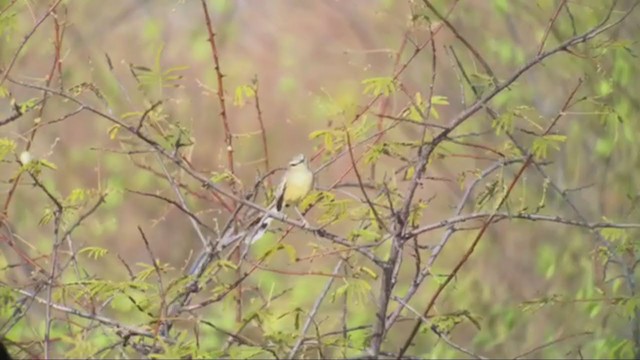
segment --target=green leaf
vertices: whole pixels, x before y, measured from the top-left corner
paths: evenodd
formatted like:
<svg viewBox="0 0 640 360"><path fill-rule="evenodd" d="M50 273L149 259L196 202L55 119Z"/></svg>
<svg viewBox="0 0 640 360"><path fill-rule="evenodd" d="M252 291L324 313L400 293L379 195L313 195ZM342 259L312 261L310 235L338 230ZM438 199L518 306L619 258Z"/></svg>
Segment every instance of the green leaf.
<svg viewBox="0 0 640 360"><path fill-rule="evenodd" d="M363 272L370 276L374 280L378 278L378 275L372 270L367 267L363 266L361 266L356 269L360 272Z"/></svg>
<svg viewBox="0 0 640 360"><path fill-rule="evenodd" d="M14 152L16 148L16 144L13 140L6 138L0 138L0 161L4 160L5 157L10 153Z"/></svg>
<svg viewBox="0 0 640 360"><path fill-rule="evenodd" d="M501 115L492 121L492 128L494 128L496 132L496 135L500 135L504 133L509 134L513 132L514 128L514 116L511 112L506 112Z"/></svg>
<svg viewBox="0 0 640 360"><path fill-rule="evenodd" d="M362 238L364 241L369 242L374 242L380 239L381 238L381 234L379 232L367 229L357 229L350 232L349 239L353 241L358 238Z"/></svg>
<svg viewBox="0 0 640 360"><path fill-rule="evenodd" d="M450 104L447 97L445 96L441 96L435 95L437 96L433 96L431 99L432 104L437 105L448 105Z"/></svg>
<svg viewBox="0 0 640 360"><path fill-rule="evenodd" d="M155 90L160 91L164 88L176 87L180 86L179 80L183 79L183 75L176 74L189 68L186 66L176 66L163 70L161 62L164 46L160 46L156 53L153 66L150 69L149 67L130 64L130 68L135 77L138 81L138 86L141 90L146 91Z"/></svg>
<svg viewBox="0 0 640 360"><path fill-rule="evenodd" d="M144 281L152 274L156 271L154 266L150 264L142 263L138 263L135 265L137 265L144 268L144 269L137 273L135 277L136 277L136 280L143 281Z"/></svg>
<svg viewBox="0 0 640 360"><path fill-rule="evenodd" d="M108 253L108 249L103 248L93 246L95 247L86 247L82 249L77 253L80 254L85 254L86 252L87 257L92 258L97 260L98 259L104 256Z"/></svg>
<svg viewBox="0 0 640 360"><path fill-rule="evenodd" d="M249 359L260 356L259 358L271 358L270 354L265 352L262 348L254 346L241 345L239 346L234 346L229 349L229 354L230 358L235 359Z"/></svg>
<svg viewBox="0 0 640 360"><path fill-rule="evenodd" d="M329 201L335 197L334 195L328 192L316 191L312 191L306 196L302 200L298 205L299 209L304 212L312 205L318 202Z"/></svg>
<svg viewBox="0 0 640 360"><path fill-rule="evenodd" d="M87 191L84 189L78 188L80 189L76 189L72 190L71 194L65 199L65 203L72 205L84 202L87 198Z"/></svg>
<svg viewBox="0 0 640 360"><path fill-rule="evenodd" d="M8 88L4 87L5 86L0 86L0 98L5 98L9 96L10 92L9 92Z"/></svg>
<svg viewBox="0 0 640 360"><path fill-rule="evenodd" d="M537 160L541 160L547 158L548 154L548 148L552 147L559 151L560 148L558 143L565 142L567 137L563 135L553 135L547 135L540 137L536 138L533 142L532 147L532 151L534 155Z"/></svg>
<svg viewBox="0 0 640 360"><path fill-rule="evenodd" d="M297 254L296 250L293 246L289 244L281 243L278 249L282 249L288 254L290 262L292 263L296 262L297 258Z"/></svg>
<svg viewBox="0 0 640 360"><path fill-rule="evenodd" d="M41 159L37 161L39 164L50 169L57 170L57 166L53 163L45 159Z"/></svg>
<svg viewBox="0 0 640 360"><path fill-rule="evenodd" d="M549 135L545 135L544 138L549 141L557 143L566 142L567 136L563 135L555 134L551 134ZM559 149L559 147L560 146L556 145L556 149Z"/></svg>
<svg viewBox="0 0 640 360"><path fill-rule="evenodd" d="M311 140L315 139L326 134L329 131L327 130L318 130L311 132L308 137Z"/></svg>
<svg viewBox="0 0 640 360"><path fill-rule="evenodd" d="M607 240L613 242L618 241L616 240L626 239L628 235L625 229L611 228L605 228L600 231L600 232L603 237Z"/></svg>
<svg viewBox="0 0 640 360"><path fill-rule="evenodd" d="M398 145L398 144L386 142L385 142L371 146L369 150L365 153L364 158L364 162L368 165L376 162L384 155L391 157L398 158L402 158L402 154Z"/></svg>
<svg viewBox="0 0 640 360"><path fill-rule="evenodd" d="M346 216L347 211L353 204L353 200L345 199L337 200L334 198L329 201L324 201L319 205L322 209L322 214L318 220L319 224L325 225L339 220L343 220Z"/></svg>
<svg viewBox="0 0 640 360"><path fill-rule="evenodd" d="M589 318L593 319L594 318L602 311L602 303L598 302L592 302L587 305L587 309L589 316Z"/></svg>
<svg viewBox="0 0 640 360"><path fill-rule="evenodd" d="M365 85L365 89L363 90L363 94L371 94L375 96L382 95L388 96L396 91L396 85L395 80L391 77L376 77L363 80L361 83Z"/></svg>
<svg viewBox="0 0 640 360"><path fill-rule="evenodd" d="M213 174L211 178L210 179L211 182L215 183L219 183L225 181L232 181L234 177L233 176L230 172L225 170L226 171L220 172L213 172Z"/></svg>
<svg viewBox="0 0 640 360"><path fill-rule="evenodd" d="M420 200L418 200L418 202L411 207L411 212L410 212L408 221L410 225L416 227L419 225L421 217L422 217L424 209L426 209L428 205L424 201Z"/></svg>
<svg viewBox="0 0 640 360"><path fill-rule="evenodd" d="M246 102L246 99L255 97L255 87L248 85L243 85L236 87L233 105L239 107L244 106Z"/></svg>
<svg viewBox="0 0 640 360"><path fill-rule="evenodd" d="M234 270L234 271L238 269L237 265L232 262L227 260L221 259L216 262L216 265L221 268L224 269Z"/></svg>
<svg viewBox="0 0 640 360"><path fill-rule="evenodd" d="M108 129L108 133L110 140L114 140L116 137L121 127L120 125L113 125Z"/></svg>
<svg viewBox="0 0 640 360"><path fill-rule="evenodd" d="M440 334L441 333L448 334L453 330L455 326L463 322L465 319L464 315L460 314L461 315L457 315L437 316L432 320L433 324Z"/></svg>
<svg viewBox="0 0 640 360"><path fill-rule="evenodd" d="M348 282L346 282L346 283L335 290L332 296L332 302L335 302L336 298L344 296L344 295L349 288L350 286Z"/></svg>
<svg viewBox="0 0 640 360"><path fill-rule="evenodd" d="M39 221L39 225L46 225L46 224L50 223L54 216L54 212L52 209L48 208L46 208L43 215Z"/></svg>
<svg viewBox="0 0 640 360"><path fill-rule="evenodd" d="M409 166L406 170L403 178L405 179L403 180L412 180L415 174L415 167L413 166Z"/></svg>
<svg viewBox="0 0 640 360"><path fill-rule="evenodd" d="M493 79L489 76L481 73L470 73L469 77L471 84L478 96L482 96L488 89L492 87L493 83Z"/></svg>
<svg viewBox="0 0 640 360"><path fill-rule="evenodd" d="M38 104L39 100L38 98L32 98L28 100L19 104L20 112L23 113L27 112L32 109Z"/></svg>

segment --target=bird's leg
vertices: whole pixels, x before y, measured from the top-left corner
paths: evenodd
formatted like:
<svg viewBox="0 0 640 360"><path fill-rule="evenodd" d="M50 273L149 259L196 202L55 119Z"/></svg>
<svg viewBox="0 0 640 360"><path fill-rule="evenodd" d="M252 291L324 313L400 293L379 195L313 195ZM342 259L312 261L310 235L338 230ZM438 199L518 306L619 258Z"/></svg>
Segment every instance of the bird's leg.
<svg viewBox="0 0 640 360"><path fill-rule="evenodd" d="M301 220L305 226L305 227L310 228L311 228L311 226L306 220L302 213L301 213L297 207L298 206L294 206L295 210L299 216Z"/></svg>

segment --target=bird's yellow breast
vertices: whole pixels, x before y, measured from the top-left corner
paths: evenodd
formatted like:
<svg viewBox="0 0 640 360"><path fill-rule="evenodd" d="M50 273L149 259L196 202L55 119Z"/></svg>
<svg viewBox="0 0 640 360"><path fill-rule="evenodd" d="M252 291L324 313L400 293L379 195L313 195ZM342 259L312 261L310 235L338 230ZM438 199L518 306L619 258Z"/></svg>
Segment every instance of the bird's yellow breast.
<svg viewBox="0 0 640 360"><path fill-rule="evenodd" d="M284 193L284 202L287 204L294 204L302 200L310 191L313 185L313 173L305 166L290 168L286 176L286 187Z"/></svg>

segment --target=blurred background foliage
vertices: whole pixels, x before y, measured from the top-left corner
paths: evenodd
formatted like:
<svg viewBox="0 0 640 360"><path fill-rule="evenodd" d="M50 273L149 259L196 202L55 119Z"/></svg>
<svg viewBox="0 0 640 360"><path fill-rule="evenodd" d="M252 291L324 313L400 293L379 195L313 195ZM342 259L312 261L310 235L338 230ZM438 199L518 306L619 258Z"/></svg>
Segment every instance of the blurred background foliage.
<svg viewBox="0 0 640 360"><path fill-rule="evenodd" d="M327 151L312 162L314 168L332 156L332 132L350 122L378 91L389 93L365 115L374 121L376 112L398 113L408 102L402 92L427 98L432 75L430 49L419 53L399 79L403 89L385 88L403 39L410 39L399 58L402 65L412 54L413 46L430 38L429 27L440 22L420 1L213 1L208 2L218 45L230 124L234 137L235 175L241 189L250 189L258 176L266 172L255 98L259 96L271 168L283 166L294 153L314 154L323 146ZM478 248L437 304L434 323L446 330L453 341L488 357L599 358L633 357L637 302L635 265L638 254L637 230L595 230L618 247L616 258L633 271L627 277L586 228L518 220L492 224ZM107 191L106 202L73 233L77 247L82 276L68 270L62 278L70 293L59 292L53 300L74 304L68 297L91 291L97 304L109 302L103 313L132 325L152 321L134 305L158 307L156 291L152 266L136 226L144 228L156 257L166 268L168 279L175 279L201 246L185 214L166 203L130 192L134 190L173 196L163 175L154 174L144 157L127 156L124 152L136 149L134 140L88 111L54 121L78 107L67 101L51 100L42 113L32 112L0 129L0 139L6 140L0 171L0 199L4 205L21 166L15 161L38 126L29 153L51 165L42 167L41 179L47 187L77 209L76 218ZM469 141L508 152L505 131L535 149L536 136L556 114L581 79L576 101L554 129L557 137L537 146L537 156L551 179L590 221L634 223L638 220L639 110L638 84L640 15L636 10L619 26L585 44L554 55L526 73L490 103L502 116L496 121L481 111L451 135L478 134ZM227 169L224 136L216 94L217 82L201 6L197 1L62 1L55 14L63 30L60 67L48 86L76 90L79 97L97 106L106 106L122 119L136 118L160 99L163 103L148 114L169 146L179 139L188 144L188 161L203 174L220 175ZM333 256L312 257L324 248L312 235L295 231L284 240L285 250L273 250L277 237L270 234L251 249L254 257L274 252L245 282L243 319L237 320L233 295L197 315L234 333L242 326L245 337L282 346L298 335L300 325L327 279L306 272L330 273L337 262ZM557 7L566 3L550 31L545 49L596 26L612 3L599 0L464 0L458 2L448 19L483 55L501 81L538 53L540 42ZM466 183L489 164L486 150L447 143L439 147L417 196L427 204L416 221L425 225L450 217ZM455 62L462 63L478 93L490 88L492 80L450 30L444 27L434 36L438 75L433 93L439 97L432 122L444 124L474 101L473 96ZM34 260L52 252L51 202L23 178L6 210L21 247ZM340 331L346 301L348 328L373 322L377 280L364 272L355 278L336 279L317 319L319 329ZM59 320L52 324L55 357L125 356L112 349L96 354L119 338L88 320L73 319L75 326ZM23 40L52 2L0 0L0 66L6 69ZM55 63L55 24L48 18L24 45L10 74L16 80L44 84ZM540 174L529 168L507 203L510 212L525 211L576 219L575 213ZM33 305L33 310L3 334L25 356L41 353L44 330L43 305ZM439 277L447 274L473 239L469 232L456 233L412 303L420 312L438 285ZM165 356L219 356L227 337L211 327L200 327L197 352L195 338L184 335L179 346L167 345ZM230 215L186 176L189 205L208 226L222 225ZM419 357L450 358L465 356L424 327L409 353ZM370 332L364 329L342 337L326 337L327 357L360 355ZM26 107L43 94L5 81L0 87L0 120L12 115L12 99ZM31 275L12 266L20 260L6 243L1 243L0 278L4 283L23 284ZM473 197L475 209L490 210L496 200L489 193L508 185L506 170L487 179L486 189ZM329 188L350 166L344 157L317 174L319 190ZM399 322L392 328L383 347L393 353L404 341L410 322ZM402 124L387 134L389 144L420 140L412 124ZM0 289L0 320L9 319L19 295ZM259 347L244 345L228 349L231 357L272 357ZM398 168L397 156L375 156L368 147L378 174ZM408 264L401 269L399 293L409 288L414 269ZM436 230L420 237L421 244L434 246L443 233ZM140 287L122 286L130 277L122 261L131 265ZM435 7L446 14L453 1L433 1ZM619 1L614 18L635 2ZM316 224L323 210L314 208L307 217ZM378 131L373 126L361 129L363 138ZM334 225L347 235L350 223ZM366 260L358 265L376 271ZM116 291L107 291L107 279ZM46 257L37 261L50 267Z"/></svg>

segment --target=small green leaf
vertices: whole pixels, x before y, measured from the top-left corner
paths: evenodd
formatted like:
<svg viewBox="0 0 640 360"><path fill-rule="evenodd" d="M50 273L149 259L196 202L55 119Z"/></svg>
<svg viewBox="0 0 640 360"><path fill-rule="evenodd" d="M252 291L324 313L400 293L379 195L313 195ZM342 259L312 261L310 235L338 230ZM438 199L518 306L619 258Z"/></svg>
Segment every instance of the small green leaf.
<svg viewBox="0 0 640 360"><path fill-rule="evenodd" d="M376 77L363 80L361 83L365 85L365 89L363 90L363 94L371 94L375 96L382 95L388 96L396 91L396 85L395 80L391 77Z"/></svg>
<svg viewBox="0 0 640 360"><path fill-rule="evenodd" d="M351 232L349 238L350 240L354 240L358 238L362 238L364 241L369 242L374 242L380 239L381 238L381 234L379 232L367 229L356 229Z"/></svg>
<svg viewBox="0 0 640 360"><path fill-rule="evenodd" d="M607 241L614 242L621 240L625 240L629 237L625 229L611 228L605 228L600 231L601 234Z"/></svg>
<svg viewBox="0 0 640 360"><path fill-rule="evenodd" d="M297 254L296 250L292 245L288 244L281 243L279 247L279 249L283 249L288 254L290 262L292 263L296 262L297 258Z"/></svg>
<svg viewBox="0 0 640 360"><path fill-rule="evenodd" d="M242 345L238 346L234 346L229 349L229 354L230 358L235 359L249 359L262 355L258 358L265 358L266 352L262 348L255 346L251 346Z"/></svg>
<svg viewBox="0 0 640 360"><path fill-rule="evenodd" d="M38 163L43 166L49 168L53 170L57 170L57 166L53 163L45 159L42 159L38 160Z"/></svg>
<svg viewBox="0 0 640 360"><path fill-rule="evenodd" d="M150 264L142 263L138 263L135 265L137 265L144 268L144 269L137 273L135 277L136 277L136 280L143 281L144 281L152 274L156 271L154 266Z"/></svg>
<svg viewBox="0 0 640 360"><path fill-rule="evenodd" d="M114 140L116 137L121 127L120 125L113 125L108 129L108 133L110 140Z"/></svg>
<svg viewBox="0 0 640 360"><path fill-rule="evenodd" d="M0 161L4 159L8 154L14 152L16 148L16 144L13 140L6 138L0 138Z"/></svg>
<svg viewBox="0 0 640 360"><path fill-rule="evenodd" d="M413 166L409 166L406 171L405 173L404 180L409 180L413 179L413 178L415 174L415 167Z"/></svg>
<svg viewBox="0 0 640 360"><path fill-rule="evenodd" d="M48 208L46 209L45 209L44 213L39 222L39 225L45 225L49 223L53 219L54 213L52 209Z"/></svg>
<svg viewBox="0 0 640 360"><path fill-rule="evenodd" d="M328 131L326 130L317 130L312 132L311 132L308 137L311 141L312 140L321 136L325 135Z"/></svg>
<svg viewBox="0 0 640 360"><path fill-rule="evenodd" d="M435 95L437 96L433 96L431 99L432 104L437 105L448 105L450 104L447 97L445 96L441 96Z"/></svg>
<svg viewBox="0 0 640 360"><path fill-rule="evenodd" d="M122 114L120 117L124 120L128 118L137 117L139 117L143 115L143 113L139 111L133 111L131 112L127 112ZM115 125L112 127L119 127L119 125Z"/></svg>
<svg viewBox="0 0 640 360"><path fill-rule="evenodd" d="M540 137L536 138L533 142L532 147L532 151L537 160L545 159L548 155L548 149L550 146L558 150L560 149L558 143L566 141L566 136L562 135L553 135L547 135Z"/></svg>
<svg viewBox="0 0 640 360"><path fill-rule="evenodd" d="M509 134L513 132L514 128L514 114L507 112L496 118L492 121L492 128L494 128L496 132L496 135L500 135L504 133Z"/></svg>
<svg viewBox="0 0 640 360"><path fill-rule="evenodd" d="M211 182L215 183L219 183L225 181L229 181L233 180L233 175L229 172L225 170L226 171L220 172L213 172L213 174L211 178L210 179Z"/></svg>
<svg viewBox="0 0 640 360"><path fill-rule="evenodd" d="M5 98L9 96L10 92L9 92L8 88L4 87L5 86L0 86L0 98Z"/></svg>
<svg viewBox="0 0 640 360"><path fill-rule="evenodd" d="M237 270L237 265L230 261L221 259L222 260L218 260L216 263L217 266L223 269Z"/></svg>
<svg viewBox="0 0 640 360"><path fill-rule="evenodd" d="M86 252L87 257L92 258L97 260L98 259L104 256L108 253L108 250L104 248L96 247L85 247L78 252L78 254L85 254Z"/></svg>
<svg viewBox="0 0 640 360"><path fill-rule="evenodd" d="M367 267L363 266L362 266L357 269L369 275L374 280L378 278L377 274L373 271Z"/></svg>
<svg viewBox="0 0 640 360"><path fill-rule="evenodd" d="M233 105L239 107L244 106L246 102L246 99L250 98L255 97L255 90L253 86L247 85L242 85L237 87L236 86L233 104Z"/></svg>

